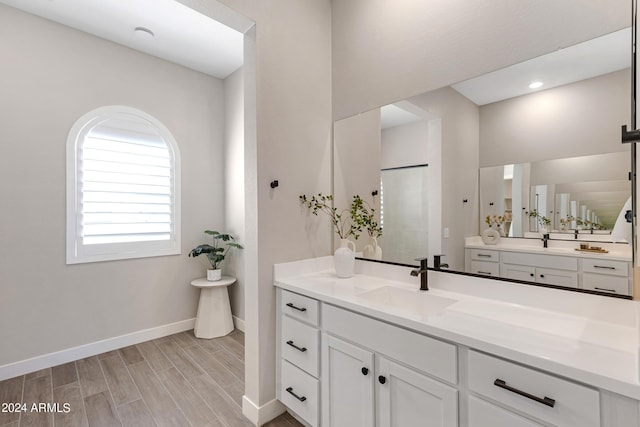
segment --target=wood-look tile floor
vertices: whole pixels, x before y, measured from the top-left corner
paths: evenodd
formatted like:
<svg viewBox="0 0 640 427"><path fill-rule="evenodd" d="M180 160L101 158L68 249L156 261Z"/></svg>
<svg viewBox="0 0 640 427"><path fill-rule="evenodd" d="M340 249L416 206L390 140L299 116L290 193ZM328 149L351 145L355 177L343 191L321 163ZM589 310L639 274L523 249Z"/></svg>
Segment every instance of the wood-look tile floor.
<svg viewBox="0 0 640 427"><path fill-rule="evenodd" d="M0 427L95 426L201 426L222 427L253 426L242 414L241 401L244 390L244 334L237 330L224 337L209 340L197 339L192 331L184 332L42 370L0 382ZM286 412L266 425L270 427L292 427L301 425ZM38 407L42 402L50 407ZM17 408L8 405L19 403Z"/></svg>

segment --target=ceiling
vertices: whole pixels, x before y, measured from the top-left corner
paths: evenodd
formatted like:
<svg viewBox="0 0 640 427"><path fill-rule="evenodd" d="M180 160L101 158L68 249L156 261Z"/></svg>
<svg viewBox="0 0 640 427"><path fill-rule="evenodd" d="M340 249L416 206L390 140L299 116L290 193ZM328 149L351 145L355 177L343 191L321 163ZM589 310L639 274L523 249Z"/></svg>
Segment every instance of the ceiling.
<svg viewBox="0 0 640 427"><path fill-rule="evenodd" d="M453 88L479 106L571 83L631 67L631 29L628 28L544 55L489 73L452 85ZM530 89L529 84L535 81L541 81L545 84L538 89Z"/></svg>
<svg viewBox="0 0 640 427"><path fill-rule="evenodd" d="M389 128L423 120L425 119L418 116L400 107L393 104L389 104L380 108L381 112L381 129Z"/></svg>
<svg viewBox="0 0 640 427"><path fill-rule="evenodd" d="M221 79L225 78L243 64L243 34L228 27L173 0L0 0L1 3L91 34ZM151 31L154 35L133 31L137 27L143 27Z"/></svg>

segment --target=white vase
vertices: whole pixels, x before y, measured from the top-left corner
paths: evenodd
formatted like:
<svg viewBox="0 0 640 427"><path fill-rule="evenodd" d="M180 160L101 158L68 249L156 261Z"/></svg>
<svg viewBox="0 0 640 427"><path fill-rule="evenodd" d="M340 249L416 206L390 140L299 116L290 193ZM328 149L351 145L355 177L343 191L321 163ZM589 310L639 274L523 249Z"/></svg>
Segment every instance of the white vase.
<svg viewBox="0 0 640 427"><path fill-rule="evenodd" d="M482 240L484 244L489 245L494 245L498 243L500 239L500 233L496 230L491 228L487 228L482 232L481 237Z"/></svg>
<svg viewBox="0 0 640 427"><path fill-rule="evenodd" d="M342 278L348 278L354 276L355 256L355 244L347 239L340 239L340 246L334 253L334 264L337 277Z"/></svg>
<svg viewBox="0 0 640 427"><path fill-rule="evenodd" d="M378 260L382 260L382 250L377 241L376 237L370 237L370 243L364 247L363 252L363 257L369 259Z"/></svg>
<svg viewBox="0 0 640 427"><path fill-rule="evenodd" d="M220 269L208 269L207 272L207 280L210 281L216 281L221 280L222 274L222 270Z"/></svg>

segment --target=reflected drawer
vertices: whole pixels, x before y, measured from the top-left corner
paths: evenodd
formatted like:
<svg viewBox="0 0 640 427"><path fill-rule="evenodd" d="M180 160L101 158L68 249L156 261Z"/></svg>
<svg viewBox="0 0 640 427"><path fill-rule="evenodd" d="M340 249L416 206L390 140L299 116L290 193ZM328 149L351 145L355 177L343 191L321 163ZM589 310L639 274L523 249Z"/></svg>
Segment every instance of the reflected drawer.
<svg viewBox="0 0 640 427"><path fill-rule="evenodd" d="M471 273L485 275L495 277L499 277L500 273L500 264L495 262L478 261L472 260L470 266L471 264Z"/></svg>
<svg viewBox="0 0 640 427"><path fill-rule="evenodd" d="M319 333L317 329L293 319L283 315L281 326L281 356L313 376L318 377Z"/></svg>
<svg viewBox="0 0 640 427"><path fill-rule="evenodd" d="M578 288L578 273L571 271L542 268L536 268L536 282L551 285L569 287L574 288Z"/></svg>
<svg viewBox="0 0 640 427"><path fill-rule="evenodd" d="M496 263L500 261L500 252L491 250L471 249L471 260L483 261L496 262Z"/></svg>
<svg viewBox="0 0 640 427"><path fill-rule="evenodd" d="M629 263L622 261L614 261L595 259L582 259L582 268L584 273L593 273L609 275L622 276L629 277Z"/></svg>
<svg viewBox="0 0 640 427"><path fill-rule="evenodd" d="M492 399L555 425L564 426L598 427L600 423L599 405L599 391L552 375L474 351L469 351L468 368L469 390Z"/></svg>
<svg viewBox="0 0 640 427"><path fill-rule="evenodd" d="M285 360L281 360L281 388L279 391L281 402L293 411L312 426L318 426L319 402L319 381Z"/></svg>
<svg viewBox="0 0 640 427"><path fill-rule="evenodd" d="M583 273L582 280L582 287L585 289L612 293L622 295L630 295L629 290L629 281L628 277L624 277L604 275L587 273Z"/></svg>
<svg viewBox="0 0 640 427"><path fill-rule="evenodd" d="M292 317L303 321L315 326L319 326L319 301L291 292L282 289L282 299L281 297L282 304L281 309L282 313L286 314Z"/></svg>

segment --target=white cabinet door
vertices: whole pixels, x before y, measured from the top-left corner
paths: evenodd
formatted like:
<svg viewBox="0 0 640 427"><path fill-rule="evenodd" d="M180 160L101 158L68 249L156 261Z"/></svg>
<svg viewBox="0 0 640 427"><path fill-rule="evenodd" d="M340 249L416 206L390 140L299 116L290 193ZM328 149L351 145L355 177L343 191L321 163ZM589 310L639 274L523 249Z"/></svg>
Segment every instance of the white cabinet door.
<svg viewBox="0 0 640 427"><path fill-rule="evenodd" d="M468 406L469 410L469 427L541 427L541 425L530 420L524 418L514 413L484 401L473 396L469 396Z"/></svg>
<svg viewBox="0 0 640 427"><path fill-rule="evenodd" d="M503 264L502 266L501 277L506 278L518 280L534 282L535 280L535 274L536 270L535 267L511 264Z"/></svg>
<svg viewBox="0 0 640 427"><path fill-rule="evenodd" d="M378 394L378 405L379 427L425 427L458 427L458 405L457 390L451 387L397 364L379 356L376 379Z"/></svg>
<svg viewBox="0 0 640 427"><path fill-rule="evenodd" d="M370 427L374 425L374 360L373 353L323 333L322 338L322 377L321 381L322 393L322 426L327 427Z"/></svg>

